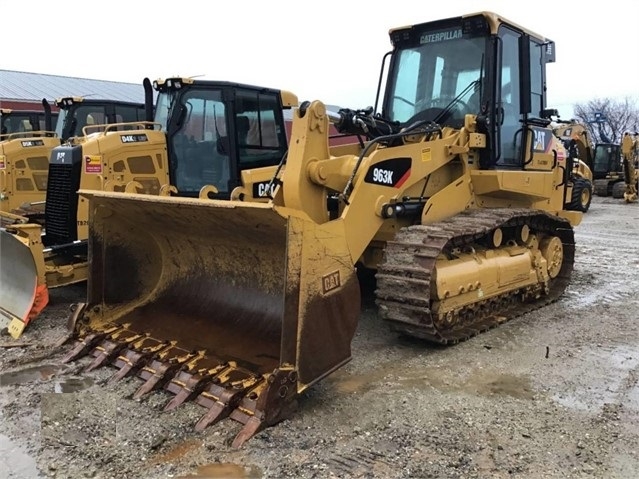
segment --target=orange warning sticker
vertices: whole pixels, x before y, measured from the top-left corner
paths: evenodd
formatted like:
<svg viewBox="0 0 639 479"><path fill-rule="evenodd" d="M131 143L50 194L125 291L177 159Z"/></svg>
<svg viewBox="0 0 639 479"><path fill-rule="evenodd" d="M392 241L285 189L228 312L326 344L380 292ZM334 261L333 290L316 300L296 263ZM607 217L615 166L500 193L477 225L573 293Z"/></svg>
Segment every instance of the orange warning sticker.
<svg viewBox="0 0 639 479"><path fill-rule="evenodd" d="M85 173L89 173L98 174L102 173L102 165L100 156L92 156L88 155L84 157L84 165L85 165L84 169Z"/></svg>

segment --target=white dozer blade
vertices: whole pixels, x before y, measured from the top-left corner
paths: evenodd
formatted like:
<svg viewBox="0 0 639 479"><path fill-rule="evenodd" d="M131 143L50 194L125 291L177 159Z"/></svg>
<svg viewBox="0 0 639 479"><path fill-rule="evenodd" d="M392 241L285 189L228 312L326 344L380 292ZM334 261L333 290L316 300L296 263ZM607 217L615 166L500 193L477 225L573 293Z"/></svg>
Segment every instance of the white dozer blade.
<svg viewBox="0 0 639 479"><path fill-rule="evenodd" d="M26 324L36 296L37 280L37 273L36 264L28 246L5 229L0 229L0 329L8 328L15 338L14 328L21 326L17 323ZM21 334L21 328L17 335Z"/></svg>

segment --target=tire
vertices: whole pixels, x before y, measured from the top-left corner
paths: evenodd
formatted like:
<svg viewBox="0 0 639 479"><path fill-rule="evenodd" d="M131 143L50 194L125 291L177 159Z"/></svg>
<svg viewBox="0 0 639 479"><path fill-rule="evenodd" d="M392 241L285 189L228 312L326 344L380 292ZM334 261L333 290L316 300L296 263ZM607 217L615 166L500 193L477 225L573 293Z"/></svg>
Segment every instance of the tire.
<svg viewBox="0 0 639 479"><path fill-rule="evenodd" d="M588 180L582 178L578 178L573 181L573 185L571 201L568 207L569 210L585 212L588 211L592 200L593 190L592 183Z"/></svg>
<svg viewBox="0 0 639 479"><path fill-rule="evenodd" d="M623 199L626 188L625 182L621 181L619 181L613 185L612 192L612 197L616 199Z"/></svg>
<svg viewBox="0 0 639 479"><path fill-rule="evenodd" d="M594 183L594 194L598 196L605 197L609 196L611 194L608 190L608 185L609 181L604 179L602 180L595 180Z"/></svg>

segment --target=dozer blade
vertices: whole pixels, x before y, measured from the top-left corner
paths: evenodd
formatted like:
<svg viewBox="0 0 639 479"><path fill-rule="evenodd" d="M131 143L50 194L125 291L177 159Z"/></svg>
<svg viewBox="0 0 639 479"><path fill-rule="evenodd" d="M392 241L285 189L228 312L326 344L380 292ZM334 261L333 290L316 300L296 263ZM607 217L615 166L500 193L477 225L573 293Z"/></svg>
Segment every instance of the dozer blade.
<svg viewBox="0 0 639 479"><path fill-rule="evenodd" d="M0 229L0 329L7 328L12 337L18 338L32 318L36 316L48 304L48 291L39 279L40 274L37 262L31 247L31 240L29 235L14 234L4 229ZM36 226L37 234L39 235L40 228Z"/></svg>
<svg viewBox="0 0 639 479"><path fill-rule="evenodd" d="M237 447L265 427L272 425L291 415L298 394L351 359L350 346L360 312L360 291L343 232L296 216L284 208L264 204L99 192L80 192L89 202L90 218L88 294L86 310L76 323L78 342L67 361L89 353L97 358L90 368L106 363L119 367L112 380L134 375L145 381L133 396L140 399L153 390L167 390L175 396L165 406L169 411L186 401L195 401L209 410L195 427L198 431L228 416L245 425L233 443Z"/></svg>

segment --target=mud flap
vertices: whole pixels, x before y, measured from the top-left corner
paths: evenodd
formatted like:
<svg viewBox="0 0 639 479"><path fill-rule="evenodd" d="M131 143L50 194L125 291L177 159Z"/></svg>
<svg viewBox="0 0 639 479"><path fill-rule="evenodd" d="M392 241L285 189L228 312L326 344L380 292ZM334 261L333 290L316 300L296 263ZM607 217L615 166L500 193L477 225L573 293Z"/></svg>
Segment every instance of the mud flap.
<svg viewBox="0 0 639 479"><path fill-rule="evenodd" d="M12 337L17 338L21 335L29 322L40 313L49 301L47 286L40 281L39 269L31 247L31 240L29 235L24 236L12 233L4 229L0 229L0 329L7 328ZM39 234L40 229L37 225L35 228Z"/></svg>
<svg viewBox="0 0 639 479"><path fill-rule="evenodd" d="M168 406L169 410L190 398L210 409L198 424L198 429L227 416L245 424L244 434L235 443L239 445L260 430L285 418L299 393L351 359L350 346L360 312L360 290L343 232L332 226L318 225L308 219L292 216L292 211L264 204L92 192L83 193L90 201L88 305L76 328L81 339L106 333L92 354L114 356L110 363L125 369L117 378L134 373L148 382L136 393L139 397L161 387L180 396ZM127 343L121 351L105 341ZM80 338L78 352L88 349Z"/></svg>

